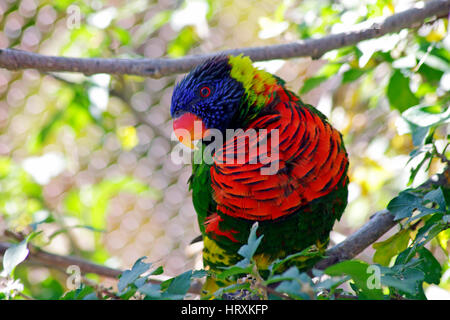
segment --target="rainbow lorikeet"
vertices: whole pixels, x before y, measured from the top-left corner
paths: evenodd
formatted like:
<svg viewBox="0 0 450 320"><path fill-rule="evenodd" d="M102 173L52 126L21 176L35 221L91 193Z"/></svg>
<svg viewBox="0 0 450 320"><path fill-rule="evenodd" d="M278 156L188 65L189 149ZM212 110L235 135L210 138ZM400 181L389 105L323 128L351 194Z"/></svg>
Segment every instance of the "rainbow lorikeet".
<svg viewBox="0 0 450 320"><path fill-rule="evenodd" d="M273 261L303 250L313 245L323 250L328 243L329 233L335 222L339 220L347 204L348 158L341 134L329 123L324 115L312 106L305 104L291 91L286 88L283 80L267 72L254 67L250 58L241 55L215 57L200 64L176 85L172 96L171 111L175 132L183 143L190 145L192 140L202 140L195 153L202 155L215 140L216 146L212 153L212 162L194 155L193 170L189 183L204 243L203 258L205 267L214 270L233 265L243 258L236 252L247 242L252 225L258 221L258 234L264 235L254 257L260 268L266 267ZM223 141L208 138L211 132L223 133ZM236 131L232 136L226 134L232 129ZM179 134L180 129L189 135ZM213 291L212 287L205 290Z"/></svg>

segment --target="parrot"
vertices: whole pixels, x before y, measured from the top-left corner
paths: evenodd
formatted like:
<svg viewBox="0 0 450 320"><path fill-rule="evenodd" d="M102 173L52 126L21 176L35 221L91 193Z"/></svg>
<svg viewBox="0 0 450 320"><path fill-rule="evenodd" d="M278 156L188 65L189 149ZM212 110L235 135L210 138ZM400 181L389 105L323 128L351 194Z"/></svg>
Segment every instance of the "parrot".
<svg viewBox="0 0 450 320"><path fill-rule="evenodd" d="M202 259L205 269L213 273L234 265L244 258L237 251L247 243L254 222L258 223L257 234L263 236L253 258L262 270L267 269L272 262L302 251L312 246L324 253L329 241L329 235L336 221L339 221L347 204L348 190L348 156L341 133L332 126L325 115L311 105L303 103L295 93L287 88L284 80L277 76L255 66L250 57L241 55L218 55L201 62L176 84L173 91L170 109L175 134L183 144L193 149L192 174L188 181L203 243ZM211 294L224 284L208 276L202 294ZM204 156L207 152L211 153L211 157Z"/></svg>

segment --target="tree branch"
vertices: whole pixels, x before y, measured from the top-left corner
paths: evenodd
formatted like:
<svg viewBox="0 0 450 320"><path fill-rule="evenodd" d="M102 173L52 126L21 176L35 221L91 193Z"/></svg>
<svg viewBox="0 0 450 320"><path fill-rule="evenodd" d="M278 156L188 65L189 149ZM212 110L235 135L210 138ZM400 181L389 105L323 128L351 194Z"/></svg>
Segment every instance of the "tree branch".
<svg viewBox="0 0 450 320"><path fill-rule="evenodd" d="M326 255L327 257L316 264L315 268L323 270L330 266L343 261L352 259L380 238L384 234L397 224L400 221L394 221L394 216L386 209L377 212L371 216L370 220L353 234L348 237L342 242L327 250ZM443 173L434 176L418 187L421 188L429 188L432 186L443 186L448 188L450 185L450 167L446 167Z"/></svg>
<svg viewBox="0 0 450 320"><path fill-rule="evenodd" d="M421 26L427 18L446 16L450 10L450 0L433 0L428 2L421 8L415 7L393 15L378 23L374 23L371 27L355 31L333 34L317 39L311 39L301 40L286 44L234 49L208 54L187 56L179 59L126 59L78 58L47 56L34 53L11 49L0 49L0 67L13 70L32 68L45 72L53 71L58 72L79 72L87 74L103 73L114 74L130 74L157 78L171 74L187 72L195 66L205 60L214 56L231 54L236 55L241 53L248 56L254 61L259 61L275 59L284 59L309 56L316 58L331 50L353 45L364 40L380 37L389 33L397 32L402 29Z"/></svg>
<svg viewBox="0 0 450 320"><path fill-rule="evenodd" d="M100 275L105 277L112 278L116 278L123 272L120 270L111 268L93 263L77 257L69 256L63 256L46 252L33 247L34 248L30 248L30 253L26 260L34 263L56 269L61 269L65 271L69 266L74 265L78 266L83 274L88 273L92 273ZM0 242L0 255L3 256L5 251L12 245L6 242Z"/></svg>
<svg viewBox="0 0 450 320"><path fill-rule="evenodd" d="M367 223L354 233L348 237L342 242L329 249L326 253L327 257L316 264L315 268L323 270L330 266L343 261L352 259L377 240L399 222L394 220L394 216L386 209L375 213Z"/></svg>

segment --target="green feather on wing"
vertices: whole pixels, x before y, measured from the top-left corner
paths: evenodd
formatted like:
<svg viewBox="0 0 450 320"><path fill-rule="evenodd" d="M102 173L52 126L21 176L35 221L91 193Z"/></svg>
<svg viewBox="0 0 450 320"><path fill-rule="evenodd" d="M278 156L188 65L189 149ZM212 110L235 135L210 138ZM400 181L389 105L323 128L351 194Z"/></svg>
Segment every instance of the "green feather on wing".
<svg viewBox="0 0 450 320"><path fill-rule="evenodd" d="M205 145L201 143L201 147L194 151L194 161L192 163L192 174L189 180L189 189L192 190L193 205L197 214L200 231L204 236L205 232L204 221L210 214L214 213L217 205L213 198L213 190L211 184L211 180L210 171L211 165L204 162L202 156L204 151Z"/></svg>

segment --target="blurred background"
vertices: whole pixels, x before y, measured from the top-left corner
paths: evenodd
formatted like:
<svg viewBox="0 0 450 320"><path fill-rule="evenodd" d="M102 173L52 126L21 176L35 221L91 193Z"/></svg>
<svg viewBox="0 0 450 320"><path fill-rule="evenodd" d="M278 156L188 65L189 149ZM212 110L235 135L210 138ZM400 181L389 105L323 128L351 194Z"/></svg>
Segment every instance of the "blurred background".
<svg viewBox="0 0 450 320"><path fill-rule="evenodd" d="M62 73L42 73L35 70L11 71L0 69L0 231L6 228L17 232L42 231L32 241L46 251L63 255L76 255L97 263L116 268L130 268L138 258L145 256L156 265L163 265L166 275L173 276L201 265L198 247L188 245L200 233L187 184L192 167L173 163L170 154L176 142L171 137L170 102L174 84L182 75L153 79L134 76L87 75ZM188 0L184 1L116 0L68 1L2 0L0 4L0 48L14 48L48 55L82 57L171 58L235 48L283 43L366 27L368 19L378 19L411 7L416 1L374 0L310 1ZM448 107L450 84L450 38L446 19L419 28L362 42L355 46L329 52L317 61L307 58L261 62L256 65L285 79L288 86L306 102L317 106L343 134L350 158L350 182L349 205L332 235L333 244L341 241L364 224L373 213L386 207L387 203L407 186L411 170L421 159L408 160L414 145L402 112L422 101L441 110ZM38 266L19 268L16 273L35 298L55 298L65 291L65 276L60 272ZM440 294L450 288L448 271L440 288L431 288L427 295ZM444 147L449 128L436 132L437 143ZM422 168L411 185L416 186L429 177ZM368 248L359 258L372 263L373 249ZM429 173L441 171L443 163L432 161ZM445 255L436 251L436 256L443 261Z"/></svg>

